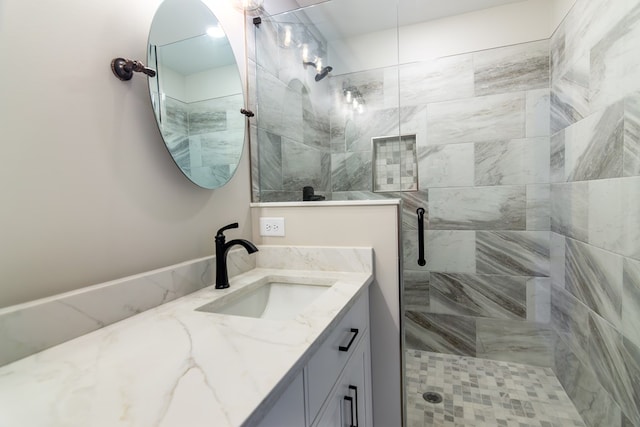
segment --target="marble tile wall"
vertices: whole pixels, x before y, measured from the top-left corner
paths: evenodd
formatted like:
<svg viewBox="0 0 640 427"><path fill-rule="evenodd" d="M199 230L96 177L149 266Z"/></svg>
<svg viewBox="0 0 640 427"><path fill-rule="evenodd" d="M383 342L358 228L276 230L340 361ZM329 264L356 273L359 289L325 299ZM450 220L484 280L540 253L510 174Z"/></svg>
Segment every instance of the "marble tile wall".
<svg viewBox="0 0 640 427"><path fill-rule="evenodd" d="M501 49L388 68L329 77L332 99L339 98L343 87L357 86L366 102L363 114L346 113L339 102L330 109L329 181L311 181L319 187L330 186L326 196L335 200L398 198L403 199L403 241L407 318L407 341L410 348L539 363L550 367L548 328L550 305L550 173L550 103L548 42L543 41ZM298 178L311 171L320 179L326 161L324 148L316 146L317 152L283 127L280 106L287 89L273 71L267 61L273 61L273 54L262 63L257 59L258 91L273 92L266 122L256 128L261 166L254 172L259 178L259 193L262 201L300 200L295 187L304 184ZM402 134L416 134L419 176L418 191L373 193L372 138ZM416 207L426 207L426 267L417 266ZM517 353L507 342L495 338L506 330L522 347ZM493 319L497 322L477 323L483 319ZM277 44L272 40L270 50Z"/></svg>
<svg viewBox="0 0 640 427"><path fill-rule="evenodd" d="M303 186L313 186L319 195L331 191L331 175L338 174L360 177L358 157L337 159L333 166L330 145L329 100L327 96L329 85L329 78L315 82L315 67L303 66L301 52L297 46L298 42L308 44L310 60L317 55L326 59L326 44L310 26L302 24L296 11L264 18L259 26L248 24L255 37L250 65L252 77L255 81L256 122L255 137L252 146L253 164L259 165L252 175L254 201L282 201L301 200ZM284 46L283 31L284 26L289 27L296 40L290 47Z"/></svg>
<svg viewBox="0 0 640 427"><path fill-rule="evenodd" d="M636 0L579 0L551 39L551 139L550 150L551 202L551 327L556 336L554 362L557 375L588 426L640 426L640 388L638 384L640 360L640 321L638 299L640 288L640 171L638 167L638 112L638 72L640 68L640 2Z"/></svg>
<svg viewBox="0 0 640 427"><path fill-rule="evenodd" d="M416 132L419 163L419 188L426 195L406 205L403 228L406 340L408 348L553 367L553 333L550 327L550 256L551 252L550 121L549 41L530 43L434 60L427 63L400 65L400 132ZM423 267L417 266L416 208L420 204L428 210L425 237L427 264Z"/></svg>
<svg viewBox="0 0 640 427"><path fill-rule="evenodd" d="M429 61L328 77L329 100L337 100L345 86L357 86L367 103L363 114L346 113L339 102L327 105L314 128L328 131L328 145L309 145L322 153L308 160L320 165L312 174L331 172L329 179L314 181L334 200L397 198L403 199L403 229L405 336L407 348L553 367L588 426L640 426L640 200L640 0L579 0L551 39ZM296 117L283 114L286 105L303 105L286 93L293 91L313 101L317 89L307 93L291 88L276 55L264 55L257 62L258 78L271 108L261 112L267 120L256 130L268 136L269 153L259 152L272 166L258 175L270 200L297 200L295 185L285 190L285 182L293 177L284 171L283 137L305 145L302 136L293 134ZM373 193L371 138L415 133L419 180L417 193ZM425 207L427 264L421 268L417 263L416 207ZM257 48L275 49L277 33L257 43Z"/></svg>

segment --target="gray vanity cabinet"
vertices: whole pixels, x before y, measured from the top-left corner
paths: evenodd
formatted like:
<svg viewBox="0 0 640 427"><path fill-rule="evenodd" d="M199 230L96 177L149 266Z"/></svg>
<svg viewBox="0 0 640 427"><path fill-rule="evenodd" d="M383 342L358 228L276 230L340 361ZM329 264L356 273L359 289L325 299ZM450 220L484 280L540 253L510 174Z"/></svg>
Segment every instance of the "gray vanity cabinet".
<svg viewBox="0 0 640 427"><path fill-rule="evenodd" d="M260 427L372 427L370 346L369 325L369 296L367 290L356 301L346 314L342 317L327 338L322 342L301 371L258 425Z"/></svg>
<svg viewBox="0 0 640 427"><path fill-rule="evenodd" d="M312 426L317 427L351 427L349 426L360 427L372 426L371 390L370 381L370 366L369 337L368 332L355 350L332 392L327 399L326 404L319 416Z"/></svg>

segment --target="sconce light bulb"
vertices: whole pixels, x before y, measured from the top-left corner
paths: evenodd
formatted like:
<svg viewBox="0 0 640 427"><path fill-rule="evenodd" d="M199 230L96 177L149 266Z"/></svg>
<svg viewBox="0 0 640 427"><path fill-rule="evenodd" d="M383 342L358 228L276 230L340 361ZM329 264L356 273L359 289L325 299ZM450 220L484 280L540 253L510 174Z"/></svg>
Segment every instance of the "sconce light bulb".
<svg viewBox="0 0 640 427"><path fill-rule="evenodd" d="M241 4L243 9L247 11L253 11L258 9L262 6L263 0L241 0Z"/></svg>
<svg viewBox="0 0 640 427"><path fill-rule="evenodd" d="M362 104L361 104L359 105L358 106L358 113L362 114L364 112L364 108Z"/></svg>
<svg viewBox="0 0 640 427"><path fill-rule="evenodd" d="M303 62L308 62L309 53L309 49L307 44L303 44L302 47L302 58Z"/></svg>
<svg viewBox="0 0 640 427"><path fill-rule="evenodd" d="M322 70L322 58L317 57L315 62L316 66L316 70L319 74Z"/></svg>
<svg viewBox="0 0 640 427"><path fill-rule="evenodd" d="M348 90L347 90L345 94L345 98L346 102L350 104L352 101L352 92Z"/></svg>
<svg viewBox="0 0 640 427"><path fill-rule="evenodd" d="M291 45L292 37L292 31L291 26L285 26L284 29L285 33L284 35L284 39L283 43L285 47L289 47Z"/></svg>
<svg viewBox="0 0 640 427"><path fill-rule="evenodd" d="M359 103L357 99L353 99L353 108L354 110L358 108Z"/></svg>

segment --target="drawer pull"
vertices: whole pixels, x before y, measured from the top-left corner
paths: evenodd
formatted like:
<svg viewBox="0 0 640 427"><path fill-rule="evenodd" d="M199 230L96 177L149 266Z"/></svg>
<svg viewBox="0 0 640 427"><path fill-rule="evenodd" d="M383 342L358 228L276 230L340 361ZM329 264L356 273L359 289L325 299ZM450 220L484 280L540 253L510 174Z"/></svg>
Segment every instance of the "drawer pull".
<svg viewBox="0 0 640 427"><path fill-rule="evenodd" d="M357 387L352 385L347 386L351 392L352 389L355 393L355 405L354 404L354 399L350 396L344 396L344 401L349 402L350 407L351 411L351 422L349 427L359 427L358 414L358 398ZM356 410L354 411L354 405ZM353 422L355 418L355 423ZM354 412L355 412L355 416L354 417Z"/></svg>
<svg viewBox="0 0 640 427"><path fill-rule="evenodd" d="M347 346L339 346L339 350L343 352L345 352L349 351L350 348L353 343L359 332L360 331L356 328L351 328L350 331L353 335L350 340Z"/></svg>

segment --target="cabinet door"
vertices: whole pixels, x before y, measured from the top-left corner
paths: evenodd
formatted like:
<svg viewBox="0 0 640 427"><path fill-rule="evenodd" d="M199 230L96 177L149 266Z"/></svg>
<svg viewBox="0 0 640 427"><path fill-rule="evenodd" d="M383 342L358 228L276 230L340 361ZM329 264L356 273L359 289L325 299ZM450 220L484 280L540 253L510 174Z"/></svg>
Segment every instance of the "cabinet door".
<svg viewBox="0 0 640 427"><path fill-rule="evenodd" d="M330 396L324 411L313 427L366 427L372 425L371 404L369 346L369 337L368 333L363 338L349 361Z"/></svg>

